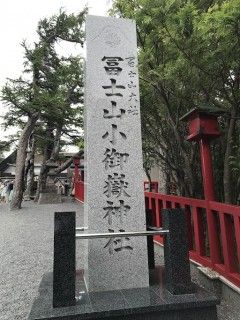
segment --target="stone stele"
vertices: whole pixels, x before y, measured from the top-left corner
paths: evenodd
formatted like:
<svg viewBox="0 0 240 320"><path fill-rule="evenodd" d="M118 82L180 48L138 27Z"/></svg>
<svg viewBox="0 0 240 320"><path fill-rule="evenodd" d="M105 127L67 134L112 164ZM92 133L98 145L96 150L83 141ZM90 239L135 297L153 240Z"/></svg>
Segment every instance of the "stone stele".
<svg viewBox="0 0 240 320"><path fill-rule="evenodd" d="M85 124L85 158L86 162L85 183L85 203L84 214L89 233L98 233L146 230L143 184L142 150L141 137L139 90L137 61L136 30L135 22L131 20L96 16L88 16L86 22L87 53L86 68ZM88 241L87 250L87 262L85 268L85 281L89 291L96 291L144 287L149 285L147 249L146 237L135 237L120 238L116 237L111 239L96 239Z"/></svg>

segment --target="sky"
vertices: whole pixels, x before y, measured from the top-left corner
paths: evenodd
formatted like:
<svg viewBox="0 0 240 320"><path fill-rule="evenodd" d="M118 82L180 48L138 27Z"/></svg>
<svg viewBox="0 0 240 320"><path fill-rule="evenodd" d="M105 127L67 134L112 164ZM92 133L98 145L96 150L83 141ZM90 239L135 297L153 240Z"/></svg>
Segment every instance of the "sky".
<svg viewBox="0 0 240 320"><path fill-rule="evenodd" d="M103 16L107 15L107 10L110 8L111 0L48 0L2 0L0 3L0 35L1 39L0 62L0 87L2 87L6 81L6 78L16 78L20 76L23 69L23 50L20 44L25 39L29 45L30 44L37 40L36 31L37 25L39 20L46 17L49 17L59 12L60 7L64 9L69 13L76 13L82 10L85 5L87 4L89 8L89 14ZM60 44L59 53L68 54L74 52L78 53L79 47L72 45ZM0 140L10 133L14 132L14 129L10 129L4 132L2 127L0 127ZM3 116L6 110L6 106L4 108L0 100L0 116Z"/></svg>

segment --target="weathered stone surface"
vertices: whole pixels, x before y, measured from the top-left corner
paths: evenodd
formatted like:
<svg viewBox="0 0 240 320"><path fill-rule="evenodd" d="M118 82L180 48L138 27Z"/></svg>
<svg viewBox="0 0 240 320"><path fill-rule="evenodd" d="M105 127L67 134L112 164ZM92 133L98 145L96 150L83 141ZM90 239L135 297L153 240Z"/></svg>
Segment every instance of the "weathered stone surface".
<svg viewBox="0 0 240 320"><path fill-rule="evenodd" d="M178 208L174 209L162 209L163 228L169 230L169 233L165 236L164 241L164 256L166 271L166 288L173 294L184 294L193 293L195 289L191 281L190 270L190 266L188 249L187 234L187 230L185 214L184 209Z"/></svg>
<svg viewBox="0 0 240 320"><path fill-rule="evenodd" d="M178 295L171 295L165 288L164 283L153 282L149 288L139 288L99 292L87 292L85 284L82 280L82 270L77 271L76 288L76 295L77 299L76 306L71 306L67 308L52 308L51 304L52 284L52 274L48 273L44 275L39 288L39 295L34 301L28 320L38 320L42 319L49 320L81 320L93 320L97 319L114 320L187 320L217 320L216 304L220 301L200 287L196 287L196 293L192 294ZM161 267L151 271L151 283L153 279L162 279Z"/></svg>
<svg viewBox="0 0 240 320"><path fill-rule="evenodd" d="M85 156L86 160L85 193L85 224L89 226L88 232L110 232L146 230L144 203L140 114L139 92L136 45L136 30L135 23L130 20L92 16L88 16L86 23L87 42L85 131L86 135ZM86 283L89 291L107 290L140 287L148 286L148 267L146 238L113 238L112 240L106 239L92 240L88 242L88 255Z"/></svg>
<svg viewBox="0 0 240 320"><path fill-rule="evenodd" d="M76 242L75 238L76 220L76 212L55 212L54 223L54 246L53 281L53 307L60 307L71 306L75 305L75 276L76 268L75 264L76 256Z"/></svg>

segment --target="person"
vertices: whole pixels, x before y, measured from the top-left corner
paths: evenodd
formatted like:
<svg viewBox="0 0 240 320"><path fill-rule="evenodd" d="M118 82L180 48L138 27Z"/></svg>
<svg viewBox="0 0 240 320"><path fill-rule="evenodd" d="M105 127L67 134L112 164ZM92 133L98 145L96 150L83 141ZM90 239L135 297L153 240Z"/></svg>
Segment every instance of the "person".
<svg viewBox="0 0 240 320"><path fill-rule="evenodd" d="M5 199L3 198L5 198L4 191L4 184L1 180L0 182L0 204L2 201L3 203Z"/></svg>
<svg viewBox="0 0 240 320"><path fill-rule="evenodd" d="M13 194L14 182L15 181L11 181L9 184L9 187L8 185L10 192L9 193L9 197L8 202L11 202Z"/></svg>
<svg viewBox="0 0 240 320"><path fill-rule="evenodd" d="M4 186L2 194L4 204L5 203L6 203L8 199L7 198L8 194L7 196L8 183L9 181L8 180L4 182Z"/></svg>

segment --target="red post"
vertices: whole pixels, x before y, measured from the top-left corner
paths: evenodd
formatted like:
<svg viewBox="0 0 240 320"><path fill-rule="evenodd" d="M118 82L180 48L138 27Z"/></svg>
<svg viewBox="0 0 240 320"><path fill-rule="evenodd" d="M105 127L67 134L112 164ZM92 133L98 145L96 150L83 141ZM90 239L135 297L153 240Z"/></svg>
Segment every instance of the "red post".
<svg viewBox="0 0 240 320"><path fill-rule="evenodd" d="M200 138L200 143L201 163L202 176L203 182L204 192L204 196L206 200L215 200L213 173L212 162L210 145L209 140L206 138L202 138L201 140Z"/></svg>
<svg viewBox="0 0 240 320"><path fill-rule="evenodd" d="M187 137L187 141L199 141L200 145L201 161L202 176L203 180L204 194L206 200L208 201L215 200L213 173L211 153L210 144L211 139L218 137L220 134L217 118L217 115L202 108L194 108L180 119L186 121L188 121L189 133Z"/></svg>
<svg viewBox="0 0 240 320"><path fill-rule="evenodd" d="M189 130L189 134L187 138L188 141L199 141L200 145L201 160L202 180L203 178L204 195L206 202L206 212L208 232L209 243L210 251L210 257L212 265L220 263L220 255L218 235L218 227L215 213L210 209L209 201L214 201L215 199L214 187L213 172L211 152L210 145L210 140L219 136L220 132L218 126L217 118L217 114L210 113L209 111L203 109L199 109L195 108L180 119L188 121ZM195 217L195 224L198 223L197 217ZM200 247L200 242L197 249L203 251Z"/></svg>
<svg viewBox="0 0 240 320"><path fill-rule="evenodd" d="M207 218L208 232L210 252L210 256L212 264L220 263L220 258L219 245L217 225L216 216L211 210L209 206L209 201L215 201L214 185L213 174L212 162L211 151L210 147L209 138L204 137L199 140L200 146L201 160L202 180L203 178L204 195L206 202L206 212Z"/></svg>
<svg viewBox="0 0 240 320"><path fill-rule="evenodd" d="M79 170L80 159L78 158L74 158L73 162L74 164L74 183L78 182L76 181L82 180L79 178L81 178Z"/></svg>

